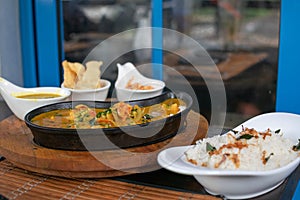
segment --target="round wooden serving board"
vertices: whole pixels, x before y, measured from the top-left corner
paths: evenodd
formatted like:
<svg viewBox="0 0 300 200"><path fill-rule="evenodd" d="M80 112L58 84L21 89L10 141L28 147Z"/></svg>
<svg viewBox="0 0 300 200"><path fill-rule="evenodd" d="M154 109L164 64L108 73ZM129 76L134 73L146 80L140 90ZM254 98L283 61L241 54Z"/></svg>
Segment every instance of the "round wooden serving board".
<svg viewBox="0 0 300 200"><path fill-rule="evenodd" d="M79 178L94 178L120 176L129 174L153 171L160 168L156 162L157 155L160 151L173 146L178 146L189 145L198 140L206 136L208 129L208 122L203 116L191 110L187 117L186 127L182 132L178 133L172 138L152 144L144 146L124 149L109 150L101 151L68 151L45 148L37 145L33 142L33 137L30 130L23 121L19 120L15 116L11 116L0 122L0 155L3 156L18 167L31 171L49 175Z"/></svg>

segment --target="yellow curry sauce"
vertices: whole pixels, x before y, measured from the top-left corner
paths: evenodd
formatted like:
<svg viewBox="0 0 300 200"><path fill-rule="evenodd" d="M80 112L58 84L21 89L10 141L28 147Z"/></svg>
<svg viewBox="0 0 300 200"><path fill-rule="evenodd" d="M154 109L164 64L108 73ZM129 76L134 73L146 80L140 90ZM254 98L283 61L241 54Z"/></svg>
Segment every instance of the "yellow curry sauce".
<svg viewBox="0 0 300 200"><path fill-rule="evenodd" d="M157 120L168 117L175 114L179 112L186 107L185 103L179 99L169 99L159 104L157 104L150 106L144 107L140 107L136 105L133 106L123 102L116 103L112 107L105 109L95 108L91 108L83 104L79 104L72 109L64 109L54 110L40 114L32 118L31 121L33 123L41 126L57 128L79 128L83 129L88 128L110 128L123 126L140 124L149 122Z"/></svg>
<svg viewBox="0 0 300 200"><path fill-rule="evenodd" d="M16 98L29 99L45 99L54 98L61 97L61 95L57 93L26 93L22 94L14 95Z"/></svg>

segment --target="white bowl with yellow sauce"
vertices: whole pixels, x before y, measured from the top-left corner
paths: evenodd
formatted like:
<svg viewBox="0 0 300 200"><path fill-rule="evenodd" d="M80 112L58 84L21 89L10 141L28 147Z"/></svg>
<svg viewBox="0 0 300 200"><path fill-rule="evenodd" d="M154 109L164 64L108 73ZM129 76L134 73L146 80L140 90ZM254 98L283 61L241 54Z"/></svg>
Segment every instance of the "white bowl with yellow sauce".
<svg viewBox="0 0 300 200"><path fill-rule="evenodd" d="M24 88L20 87L13 84L5 79L0 77L0 91L3 98L11 110L19 119L24 120L25 115L30 111L36 108L46 105L63 101L67 99L71 94L69 90L58 87L46 87Z"/></svg>

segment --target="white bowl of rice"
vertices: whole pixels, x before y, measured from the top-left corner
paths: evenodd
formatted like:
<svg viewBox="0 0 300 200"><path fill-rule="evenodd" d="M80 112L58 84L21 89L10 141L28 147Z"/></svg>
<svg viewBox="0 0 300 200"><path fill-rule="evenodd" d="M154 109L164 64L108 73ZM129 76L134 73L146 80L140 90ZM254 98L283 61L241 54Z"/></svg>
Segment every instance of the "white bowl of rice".
<svg viewBox="0 0 300 200"><path fill-rule="evenodd" d="M158 163L163 167L171 171L182 174L193 175L198 182L204 187L207 192L213 195L220 195L230 199L243 199L255 197L271 191L280 185L298 166L300 162L300 152L299 148L300 136L298 125L300 124L300 115L285 113L268 113L253 118L225 134L199 140L195 145L169 148L161 152L158 156Z"/></svg>

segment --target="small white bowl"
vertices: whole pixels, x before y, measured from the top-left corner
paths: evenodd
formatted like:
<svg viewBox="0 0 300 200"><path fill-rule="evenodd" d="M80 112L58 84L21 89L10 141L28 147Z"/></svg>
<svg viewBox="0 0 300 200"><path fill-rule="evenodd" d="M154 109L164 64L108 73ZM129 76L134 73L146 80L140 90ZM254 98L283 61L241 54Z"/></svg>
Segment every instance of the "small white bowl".
<svg viewBox="0 0 300 200"><path fill-rule="evenodd" d="M229 199L246 199L255 197L266 193L278 187L298 166L300 162L300 157L282 167L271 170L262 171L234 170L230 170L212 169L204 167L195 166L192 164L187 162L184 153L193 146L184 146L178 147L169 148L160 152L157 159L160 166L174 172L187 175L193 175L198 182L203 186L208 193L215 195L222 195ZM273 130L281 129L283 132L283 136L292 140L296 145L300 136L298 125L300 124L300 115L298 115L287 113L268 113L253 118L245 122L241 125L235 128L234 130L241 130L242 126L249 127L259 130L265 130L269 128Z"/></svg>
<svg viewBox="0 0 300 200"><path fill-rule="evenodd" d="M145 77L141 74L140 73L133 64L128 62L123 65L117 64L118 70L118 77L115 83L116 95L118 100L121 101L137 100L141 99L145 99L157 96L161 94L165 86L164 82L160 80L152 79ZM138 84L151 86L154 88L152 89L147 90L143 90L127 89L126 87L128 83L131 79L134 83L140 83Z"/></svg>
<svg viewBox="0 0 300 200"><path fill-rule="evenodd" d="M109 89L111 85L110 81L104 79L100 79L101 83L102 86L103 84L103 87L95 89L73 89L64 87L63 83L61 86L61 87L67 89L72 92L71 93L70 100L75 101L85 100L94 101L105 101L107 97Z"/></svg>

